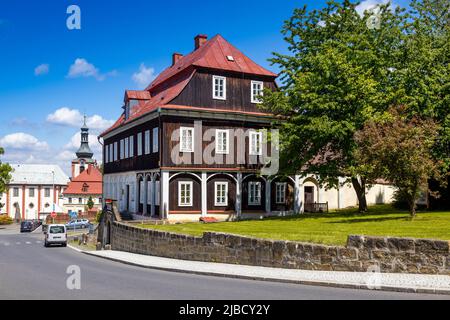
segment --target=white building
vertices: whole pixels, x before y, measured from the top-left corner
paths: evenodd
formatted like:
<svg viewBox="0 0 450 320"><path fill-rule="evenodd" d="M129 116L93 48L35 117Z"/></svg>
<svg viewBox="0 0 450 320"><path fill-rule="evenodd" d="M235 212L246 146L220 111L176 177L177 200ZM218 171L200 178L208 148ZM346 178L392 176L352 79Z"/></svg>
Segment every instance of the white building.
<svg viewBox="0 0 450 320"><path fill-rule="evenodd" d="M0 209L2 214L7 214L12 218L16 220L37 219L41 219L40 213L47 212L55 204L61 208L63 205L62 195L69 182L69 178L58 165L40 165L16 164L10 166L13 168L12 177L6 192L0 195L0 203L4 206Z"/></svg>

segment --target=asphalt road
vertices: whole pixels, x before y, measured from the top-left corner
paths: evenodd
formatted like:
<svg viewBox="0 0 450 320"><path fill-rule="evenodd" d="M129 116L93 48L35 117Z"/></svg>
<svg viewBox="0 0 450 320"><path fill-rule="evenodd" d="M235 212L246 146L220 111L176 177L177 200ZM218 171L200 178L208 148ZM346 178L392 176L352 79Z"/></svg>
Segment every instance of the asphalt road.
<svg viewBox="0 0 450 320"><path fill-rule="evenodd" d="M244 280L174 273L140 268L96 258L79 253L69 248L43 248L43 234L37 232L30 234L19 234L15 228L0 229L0 300L23 299L37 300L64 299L88 299L175 300L280 300L315 299L319 300L350 299L450 299L446 296L414 294L334 288ZM79 266L81 273L81 290L69 290L66 285L68 277L67 270L69 266Z"/></svg>

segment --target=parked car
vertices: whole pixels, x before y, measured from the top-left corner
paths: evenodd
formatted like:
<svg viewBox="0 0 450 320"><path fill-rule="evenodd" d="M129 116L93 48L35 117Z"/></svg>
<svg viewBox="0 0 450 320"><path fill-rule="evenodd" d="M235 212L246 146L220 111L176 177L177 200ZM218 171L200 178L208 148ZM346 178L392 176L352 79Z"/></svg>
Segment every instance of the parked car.
<svg viewBox="0 0 450 320"><path fill-rule="evenodd" d="M90 224L90 221L86 219L74 219L76 220L71 220L70 222L66 224L67 229L69 230L80 229L84 229L89 228Z"/></svg>
<svg viewBox="0 0 450 320"><path fill-rule="evenodd" d="M51 245L61 245L64 247L68 246L67 245L67 230L65 225L49 225L47 231L45 235L45 239L44 243L45 247L49 247Z"/></svg>
<svg viewBox="0 0 450 320"><path fill-rule="evenodd" d="M34 225L33 221L27 220L26 221L22 221L20 227L20 231L21 233L28 232L33 232L35 229L35 223Z"/></svg>

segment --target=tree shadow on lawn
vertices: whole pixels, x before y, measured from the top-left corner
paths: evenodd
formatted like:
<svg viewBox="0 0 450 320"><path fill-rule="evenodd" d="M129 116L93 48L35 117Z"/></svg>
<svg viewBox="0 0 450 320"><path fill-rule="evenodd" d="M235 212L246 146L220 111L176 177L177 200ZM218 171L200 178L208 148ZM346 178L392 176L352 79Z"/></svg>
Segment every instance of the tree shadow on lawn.
<svg viewBox="0 0 450 320"><path fill-rule="evenodd" d="M374 223L378 222L395 221L412 221L411 217L407 216L403 216L405 217L393 217L375 218L371 218L363 219L359 218L353 219L349 219L337 221L331 221L325 223L332 224L346 224L367 223Z"/></svg>
<svg viewBox="0 0 450 320"><path fill-rule="evenodd" d="M327 213L307 213L299 215L295 215L286 217L270 217L263 220L281 220L285 221L298 220L296 221L307 220L323 219L334 218L360 218L355 220L363 221L366 220L381 221L383 218L388 220L393 219L408 219L409 215L408 211L399 210L391 208L381 207L379 208L375 207L364 213L359 213L356 209L351 211L347 210L343 211L339 211ZM406 215L401 217L384 217L390 215ZM377 216L380 218L364 219L360 219L366 217L374 217ZM334 223L340 223L339 221Z"/></svg>

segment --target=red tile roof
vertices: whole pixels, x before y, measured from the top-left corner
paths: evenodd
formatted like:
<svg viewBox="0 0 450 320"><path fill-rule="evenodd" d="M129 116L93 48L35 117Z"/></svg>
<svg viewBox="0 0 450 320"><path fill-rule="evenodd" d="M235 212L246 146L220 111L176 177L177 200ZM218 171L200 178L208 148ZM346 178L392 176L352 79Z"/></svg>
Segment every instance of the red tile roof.
<svg viewBox="0 0 450 320"><path fill-rule="evenodd" d="M174 75L191 66L202 67L236 72L257 75L273 77L277 77L278 75L267 70L254 62L227 41L221 36L221 35L217 35L202 46L190 54L182 58L174 65L168 68L161 73L146 89L150 91ZM227 56L232 56L235 61L229 61Z"/></svg>
<svg viewBox="0 0 450 320"><path fill-rule="evenodd" d="M134 99L135 100L148 100L151 98L150 93L150 92L145 90L141 91L131 90L127 90L125 93L125 101Z"/></svg>
<svg viewBox="0 0 450 320"><path fill-rule="evenodd" d="M124 97L140 97L135 99L140 101L130 112L129 118L127 120L123 114L114 125L100 135L103 136L123 125L131 122L168 104L173 100L181 93L195 73L197 67L222 70L276 78L278 75L269 71L255 63L227 41L221 35L217 35L188 55L181 58L172 66L163 71L144 91L127 91ZM228 56L232 56L234 61L229 61ZM192 110L200 108L191 107Z"/></svg>
<svg viewBox="0 0 450 320"><path fill-rule="evenodd" d="M67 188L64 192L65 195L93 195L97 196L102 194L102 183L103 179L102 174L97 167L91 165L88 169L84 171L70 182L69 183ZM83 190L86 188L87 186L87 190Z"/></svg>

